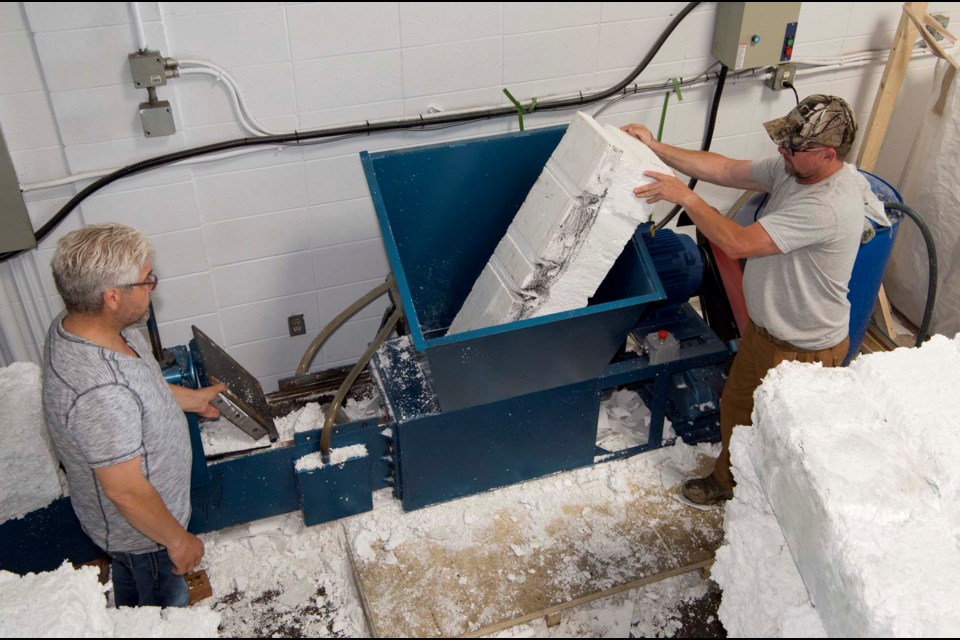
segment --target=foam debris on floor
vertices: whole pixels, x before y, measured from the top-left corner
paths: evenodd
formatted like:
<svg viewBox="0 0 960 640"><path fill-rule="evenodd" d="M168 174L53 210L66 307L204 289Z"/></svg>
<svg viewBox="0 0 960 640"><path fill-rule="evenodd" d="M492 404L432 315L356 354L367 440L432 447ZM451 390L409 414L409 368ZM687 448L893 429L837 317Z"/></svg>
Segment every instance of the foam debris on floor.
<svg viewBox="0 0 960 640"><path fill-rule="evenodd" d="M720 541L721 513L692 510L673 499L661 484L661 469L666 463L696 473L717 449L708 445L693 447L681 444L644 455L589 467L406 513L388 493L375 494L375 510L343 522L374 634L450 636L476 632L543 609L708 560Z"/></svg>

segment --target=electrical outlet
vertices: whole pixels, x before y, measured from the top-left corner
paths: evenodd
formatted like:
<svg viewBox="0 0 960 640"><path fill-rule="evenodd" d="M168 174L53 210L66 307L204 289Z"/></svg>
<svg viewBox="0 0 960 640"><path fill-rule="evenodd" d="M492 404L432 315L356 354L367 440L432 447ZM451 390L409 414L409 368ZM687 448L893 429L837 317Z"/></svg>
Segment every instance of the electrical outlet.
<svg viewBox="0 0 960 640"><path fill-rule="evenodd" d="M288 317L288 324L290 336L304 335L306 333L304 317L302 313L297 315L292 315Z"/></svg>
<svg viewBox="0 0 960 640"><path fill-rule="evenodd" d="M766 86L767 86L775 91L779 91L785 89L784 83L793 84L796 71L796 65L791 63L786 63L778 65L775 69L774 75L765 81Z"/></svg>

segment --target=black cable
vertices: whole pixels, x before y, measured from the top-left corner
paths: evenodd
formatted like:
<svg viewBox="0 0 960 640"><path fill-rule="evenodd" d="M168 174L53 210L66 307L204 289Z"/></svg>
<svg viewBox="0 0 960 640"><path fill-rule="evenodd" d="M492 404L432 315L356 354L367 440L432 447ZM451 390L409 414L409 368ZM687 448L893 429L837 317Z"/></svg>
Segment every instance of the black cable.
<svg viewBox="0 0 960 640"><path fill-rule="evenodd" d="M798 93L794 85L790 82L783 82L783 86L790 88L793 92L795 96L796 103L798 106L800 102L799 98Z"/></svg>
<svg viewBox="0 0 960 640"><path fill-rule="evenodd" d="M911 208L904 204L896 202L885 202L884 207L888 210L899 211L911 218L920 230L927 248L928 256L928 291L922 321L919 329L915 346L919 346L927 339L936 297L938 274L938 263L935 244L931 231L921 217Z"/></svg>
<svg viewBox="0 0 960 640"><path fill-rule="evenodd" d="M720 102L728 72L728 67L724 64L722 64L711 106L708 123L701 150L705 151L709 151L713 139ZM674 218L682 209L681 205L676 205L662 221L655 226L655 230L660 230ZM699 181L695 178L692 178L688 183L688 188L693 189ZM688 219L681 218L677 225L687 225L691 223Z"/></svg>
<svg viewBox="0 0 960 640"><path fill-rule="evenodd" d="M73 197L44 225L35 234L38 245L55 228L85 199L100 189L122 178L137 174L197 156L250 146L298 143L304 141L330 137L414 128L428 124L466 123L495 117L516 115L516 110L512 104L475 113L459 114L442 114L431 117L429 122L415 116L397 120L360 125L337 127L285 134L229 140L162 155L126 166L93 182ZM537 111L561 110L579 107L606 99L619 93L646 69L669 37L680 23L701 2L689 2L672 20L637 67L623 80L612 87L594 94L580 95L575 98L547 100L537 105ZM0 254L1 263L27 250L19 250Z"/></svg>

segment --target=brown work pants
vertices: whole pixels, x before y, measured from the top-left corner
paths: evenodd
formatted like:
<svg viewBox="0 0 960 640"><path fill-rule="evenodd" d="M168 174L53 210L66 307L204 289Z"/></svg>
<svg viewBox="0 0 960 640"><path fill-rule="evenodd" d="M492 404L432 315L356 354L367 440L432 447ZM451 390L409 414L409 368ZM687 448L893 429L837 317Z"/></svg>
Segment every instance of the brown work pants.
<svg viewBox="0 0 960 640"><path fill-rule="evenodd" d="M808 363L820 362L825 367L841 366L849 348L849 338L830 348L819 350L804 350L773 337L750 322L743 336L722 394L720 405L720 425L722 441L722 451L715 464L713 476L723 488L732 489L735 483L731 472L729 446L734 427L740 425L751 426L755 391L768 371L784 361L794 361Z"/></svg>

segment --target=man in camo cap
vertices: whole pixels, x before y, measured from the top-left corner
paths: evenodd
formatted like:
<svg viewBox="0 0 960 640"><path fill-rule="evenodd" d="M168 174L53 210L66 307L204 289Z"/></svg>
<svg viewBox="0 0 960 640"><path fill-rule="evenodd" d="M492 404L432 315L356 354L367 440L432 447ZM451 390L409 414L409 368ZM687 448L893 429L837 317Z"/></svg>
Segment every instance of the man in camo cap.
<svg viewBox="0 0 960 640"><path fill-rule="evenodd" d="M844 168L844 160L856 138L857 124L851 109L841 97L812 94L785 116L763 124L780 155L756 161L731 159L711 152L692 151L657 142L646 127L635 123L622 128L645 143L669 166L687 175L722 186L770 193L768 204L756 221L745 228L725 217L677 178L654 172L644 173L657 181L634 189L635 195L653 203L663 200L683 206L700 231L730 257L746 260L742 284L750 322L745 330L721 399L720 422L723 448L711 475L686 481L683 496L699 504L716 504L732 497L734 483L730 468L729 445L734 426L751 424L754 392L769 369L783 361L818 362L825 366L840 366L847 353L850 306L846 295L863 228L864 208L855 173Z"/></svg>
<svg viewBox="0 0 960 640"><path fill-rule="evenodd" d="M766 122L764 126L769 136L777 145L793 152L825 147L833 147L842 161L846 157L855 139L857 128L855 117L847 103L839 97L816 94L803 99L787 116Z"/></svg>

